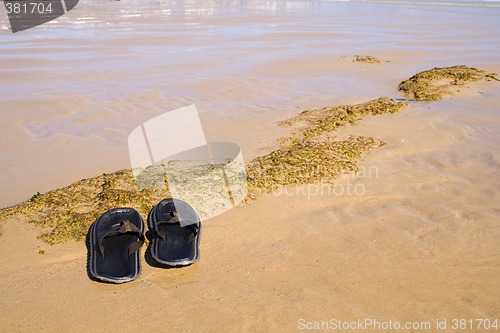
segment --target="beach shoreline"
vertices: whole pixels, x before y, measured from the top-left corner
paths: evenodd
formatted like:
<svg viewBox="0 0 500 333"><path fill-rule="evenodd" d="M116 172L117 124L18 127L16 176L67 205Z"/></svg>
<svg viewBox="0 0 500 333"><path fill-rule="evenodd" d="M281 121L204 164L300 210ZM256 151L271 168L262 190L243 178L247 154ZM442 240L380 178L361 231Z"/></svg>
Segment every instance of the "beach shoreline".
<svg viewBox="0 0 500 333"><path fill-rule="evenodd" d="M468 65L492 71L497 64L497 9L479 8L467 9L450 6L443 10L432 6L382 5L377 4L298 2L291 6L267 7L257 1L246 8L200 5L203 10L195 11L188 6L165 8L134 2L104 2L100 4L81 4L57 22L18 34L2 33L0 112L4 115L0 128L3 134L0 208L29 199L34 194L65 186L81 179L130 167L126 144L128 134L141 123L165 112L191 104L197 104L208 141L230 141L240 145L246 159L263 154L270 143L285 133L278 133L275 123L303 110L343 104L355 104L384 96L400 98L395 85L417 72L437 66ZM383 61L375 65L352 62L356 55L373 55ZM136 30L133 34L122 22L124 18ZM239 14L232 20L226 16L226 12ZM311 26L301 30L297 24L301 22ZM464 21L471 22L467 28L459 29ZM374 17L372 12L381 9L380 15ZM135 38L141 32L149 37ZM428 24L419 25L424 16ZM151 25L143 24L146 17ZM241 37L231 32L240 31Z"/></svg>

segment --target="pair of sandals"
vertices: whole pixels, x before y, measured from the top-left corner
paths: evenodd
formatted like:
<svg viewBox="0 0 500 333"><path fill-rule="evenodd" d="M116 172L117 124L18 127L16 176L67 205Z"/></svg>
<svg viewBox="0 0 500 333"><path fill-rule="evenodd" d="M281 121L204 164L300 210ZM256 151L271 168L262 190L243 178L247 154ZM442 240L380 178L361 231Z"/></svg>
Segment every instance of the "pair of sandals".
<svg viewBox="0 0 500 333"><path fill-rule="evenodd" d="M91 277L105 282L122 283L134 280L141 274L140 250L145 240L145 226L141 215L135 210L131 208L116 208L106 212L93 223L89 230L88 241L89 250L88 267L88 272ZM201 231L201 222L197 214L191 206L185 202L177 199L164 199L153 208L149 214L147 223L150 231L150 249L152 258L160 264L167 266L184 266L192 264L200 259L199 246Z"/></svg>

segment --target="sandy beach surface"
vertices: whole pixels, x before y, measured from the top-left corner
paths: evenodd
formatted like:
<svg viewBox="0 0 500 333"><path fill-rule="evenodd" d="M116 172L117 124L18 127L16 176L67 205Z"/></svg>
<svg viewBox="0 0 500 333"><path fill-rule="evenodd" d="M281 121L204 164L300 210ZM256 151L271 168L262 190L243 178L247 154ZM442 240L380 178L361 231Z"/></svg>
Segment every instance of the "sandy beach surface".
<svg viewBox="0 0 500 333"><path fill-rule="evenodd" d="M86 273L87 250L83 241L51 246L37 239L40 229L17 219L0 222L0 332L100 332L114 330L124 332L275 332L306 331L316 323L356 322L367 319L381 323L410 323L420 328L402 330L392 329L321 327L332 332L456 332L453 320L472 320L470 332L499 332L496 328L486 329L479 320L500 321L500 213L498 188L500 184L500 82L475 83L438 102L411 102L411 107L397 114L368 117L335 133L339 138L351 134L373 136L388 142L364 157L358 174L339 178L333 193L316 184L286 188L206 221L201 242L201 260L193 266L177 269L161 269L146 257L139 279L121 286L91 282ZM210 140L225 140L238 143L247 159L267 152L286 131L275 123L306 109L363 102L382 96L401 98L396 89L399 82L426 68L464 64L500 74L500 9L488 7L437 6L304 1L264 1L205 4L110 2L80 3L76 9L54 23L19 34L11 34L0 21L0 60L1 206L8 206L27 199L34 193L61 187L77 180L128 167L127 135L139 124L166 111L195 102L200 110L206 136ZM355 54L369 54L384 60L376 65L352 62Z"/></svg>

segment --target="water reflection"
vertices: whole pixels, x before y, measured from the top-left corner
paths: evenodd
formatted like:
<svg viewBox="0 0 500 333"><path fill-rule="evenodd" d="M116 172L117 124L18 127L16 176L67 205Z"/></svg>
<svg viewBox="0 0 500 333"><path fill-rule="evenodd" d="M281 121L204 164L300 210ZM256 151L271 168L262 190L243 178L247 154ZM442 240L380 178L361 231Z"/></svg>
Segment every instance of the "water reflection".
<svg viewBox="0 0 500 333"><path fill-rule="evenodd" d="M279 1L263 0L214 0L210 1L194 0L161 0L157 1L151 0L123 0L119 1L111 0L93 0L91 1L83 1L74 9L74 13L68 17L62 17L52 24L64 24L66 28L71 28L84 22L89 26L93 23L103 23L107 25L113 25L120 22L126 23L137 22L147 23L147 19L172 18L190 20L217 17L237 17L243 13L270 14L277 14L304 13L308 12L319 13L325 10L330 10L335 4L346 3L360 4L375 3L388 3L396 5L448 5L494 7L500 7L500 1L462 0L418 0L414 1L396 0L283 0ZM7 18L3 11L0 11L0 32L8 31L9 27ZM44 28L51 28L51 23Z"/></svg>
<svg viewBox="0 0 500 333"><path fill-rule="evenodd" d="M118 12L120 17L128 17L137 14L152 16L161 15L166 15L185 16L186 18L201 17L211 17L215 15L217 11L225 11L238 10L276 13L278 12L303 11L313 8L318 5L321 1L308 0L276 1L257 0L251 1L246 0L232 1L201 1L197 0L159 1L142 1L138 0L120 1L121 2L100 0L87 5L88 8L93 7L106 9L119 8Z"/></svg>
<svg viewBox="0 0 500 333"><path fill-rule="evenodd" d="M150 24L165 23L164 19L189 20L203 19L217 17L237 17L243 13L266 13L270 14L307 11L317 7L321 1L292 0L288 1L244 0L234 1L206 1L194 0L160 1L124 0L120 1L110 0L94 0L90 1L81 1L71 15L65 15L47 24L37 27L36 30L62 30L75 29L80 30L84 28L90 31L97 30L105 26L115 26L119 25L123 28L124 24L137 23ZM11 29L6 16L0 10L0 33L7 33Z"/></svg>

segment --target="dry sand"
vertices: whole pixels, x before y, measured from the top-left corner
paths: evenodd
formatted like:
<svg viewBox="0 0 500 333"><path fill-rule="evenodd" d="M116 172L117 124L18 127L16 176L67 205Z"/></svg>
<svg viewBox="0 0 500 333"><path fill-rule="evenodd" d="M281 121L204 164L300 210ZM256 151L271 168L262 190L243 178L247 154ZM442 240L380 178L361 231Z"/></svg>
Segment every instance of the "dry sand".
<svg viewBox="0 0 500 333"><path fill-rule="evenodd" d="M315 321L373 319L381 321L448 321L448 333L453 318L500 320L499 171L500 117L498 113L500 82L475 85L450 99L432 103L418 103L398 114L366 118L355 126L345 128L337 135L360 134L375 136L387 141L387 145L366 155L360 167L372 173L339 179L336 193L321 194L316 187L289 188L280 195L270 195L205 222L199 263L182 269L161 269L143 261L143 272L137 281L120 286L93 282L86 275L86 248L84 242L50 246L35 239L40 230L14 219L0 224L0 332L124 332L221 331L291 332L298 329L298 320ZM383 95L397 96L395 85L420 70L439 65L440 48L435 50L424 37L418 51L397 50L375 51L374 55L391 62L374 65L352 63L354 52L336 56L333 65L328 56L292 55L278 66L275 60L262 60L251 69L217 82L227 90L215 89L208 77L185 82L179 91L199 91L183 100L171 101L153 89L172 91L160 81L151 80L152 92L127 93L127 97L102 97L92 90L100 87L92 84L87 92L61 98L56 91L30 95L23 104L21 96L4 96L1 109L16 111L17 117L3 120L2 157L4 161L3 188L23 187L21 192L2 191L4 205L25 197L30 193L60 186L77 179L124 167L128 163L122 140L137 123L178 105L210 98L215 101L202 109L208 138L229 140L239 143L248 157L258 155L281 134L274 122L305 108L364 101ZM486 52L480 57L464 51L463 56L451 55L442 62L478 60L468 64L499 74L500 65ZM224 114L216 114L225 99L242 100ZM22 113L42 102L45 107L40 112ZM291 41L283 36L265 36L285 44ZM88 74L80 72L80 83L93 82ZM15 83L27 80L18 73L11 74ZM82 162L77 156L94 156L95 160ZM272 91L274 99L261 98L262 93ZM441 22L431 21L428 32ZM463 37L449 37L458 44ZM106 153L113 157L102 162ZM210 67L210 61L198 65Z"/></svg>

